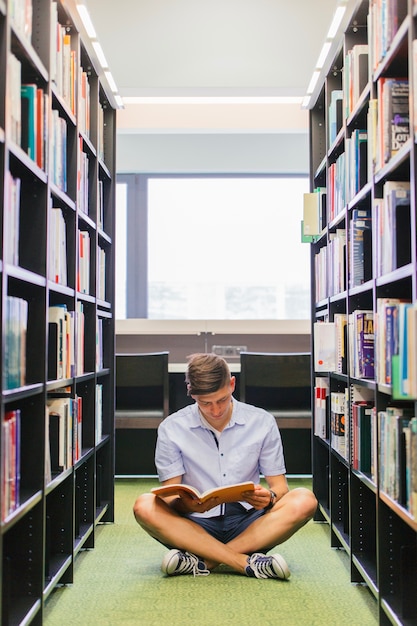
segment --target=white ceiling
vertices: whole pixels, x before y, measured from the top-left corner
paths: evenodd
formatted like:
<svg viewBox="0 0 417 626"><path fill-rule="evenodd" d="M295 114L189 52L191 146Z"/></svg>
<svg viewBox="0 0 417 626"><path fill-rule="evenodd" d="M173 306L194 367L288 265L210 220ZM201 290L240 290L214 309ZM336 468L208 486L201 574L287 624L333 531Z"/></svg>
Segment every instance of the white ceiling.
<svg viewBox="0 0 417 626"><path fill-rule="evenodd" d="M85 0L109 66L122 97L130 96L304 96L306 89L339 0L194 0ZM178 128L199 131L206 125L208 130L225 126L232 129L237 118L227 107L207 110L194 109L194 114L178 105L157 105L153 102L146 105L128 105L119 115L119 129L126 132L168 132ZM265 117L249 105L241 105L247 126L257 130L260 123L262 132L272 130L269 116L282 125L286 110L265 109ZM298 124L306 124L305 114L298 121L290 118L291 131ZM239 118L238 128L246 123Z"/></svg>

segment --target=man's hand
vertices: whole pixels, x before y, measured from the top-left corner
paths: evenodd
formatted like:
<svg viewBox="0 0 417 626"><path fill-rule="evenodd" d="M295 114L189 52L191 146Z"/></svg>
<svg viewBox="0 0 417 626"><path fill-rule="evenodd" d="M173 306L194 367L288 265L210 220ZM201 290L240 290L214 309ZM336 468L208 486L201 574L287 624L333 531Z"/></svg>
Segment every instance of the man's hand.
<svg viewBox="0 0 417 626"><path fill-rule="evenodd" d="M189 494L185 493L171 501L171 506L180 513L202 513L208 511L219 504L219 499L214 497L202 503L196 498Z"/></svg>
<svg viewBox="0 0 417 626"><path fill-rule="evenodd" d="M271 493L269 489L259 484L255 486L254 491L248 491L243 494L245 501L251 505L254 509L260 510L266 508L270 504L271 498Z"/></svg>

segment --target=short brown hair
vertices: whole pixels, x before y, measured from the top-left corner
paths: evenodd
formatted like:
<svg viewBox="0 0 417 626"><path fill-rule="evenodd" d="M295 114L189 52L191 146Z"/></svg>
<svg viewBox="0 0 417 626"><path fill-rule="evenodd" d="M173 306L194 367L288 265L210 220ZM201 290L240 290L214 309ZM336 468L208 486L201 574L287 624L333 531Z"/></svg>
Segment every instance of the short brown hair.
<svg viewBox="0 0 417 626"><path fill-rule="evenodd" d="M187 357L188 365L185 377L188 395L203 395L215 392L227 385L230 381L231 376L229 367L225 359L213 353L196 353Z"/></svg>

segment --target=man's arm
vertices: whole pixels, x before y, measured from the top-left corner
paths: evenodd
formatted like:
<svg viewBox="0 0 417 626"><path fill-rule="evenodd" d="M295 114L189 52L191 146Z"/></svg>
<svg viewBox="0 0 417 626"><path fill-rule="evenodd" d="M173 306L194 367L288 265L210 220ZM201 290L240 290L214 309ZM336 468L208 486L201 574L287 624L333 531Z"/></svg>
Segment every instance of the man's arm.
<svg viewBox="0 0 417 626"><path fill-rule="evenodd" d="M285 474L272 476L265 476L268 487L261 485L255 485L255 492L247 493L245 499L251 506L258 510L272 506L285 495L289 491Z"/></svg>
<svg viewBox="0 0 417 626"><path fill-rule="evenodd" d="M289 490L285 473L281 475L273 476L266 476L265 478L269 488L271 490L276 494L276 499L277 501L289 491Z"/></svg>

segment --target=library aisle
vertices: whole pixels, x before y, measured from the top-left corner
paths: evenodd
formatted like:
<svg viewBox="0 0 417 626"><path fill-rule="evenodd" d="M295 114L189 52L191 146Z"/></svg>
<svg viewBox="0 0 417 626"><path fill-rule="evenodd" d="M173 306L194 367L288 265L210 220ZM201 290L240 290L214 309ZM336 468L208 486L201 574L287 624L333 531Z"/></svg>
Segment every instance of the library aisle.
<svg viewBox="0 0 417 626"><path fill-rule="evenodd" d="M133 479L117 479L115 489L115 523L98 531L95 549L87 557L82 553L76 561L76 575L72 586L56 588L46 603L44 626L61 626L66 623L107 626L146 624L152 626L168 623L173 626L192 624L234 626L285 624L289 626L345 626L369 626L377 624L377 604L366 586L349 584L350 569L349 559L344 551L328 549L328 528L321 523L311 522L279 549L290 565L292 575L289 581L251 579L233 573L229 570L221 569L207 577L180 576L169 578L160 573L160 564L166 549L148 536L137 526L132 513L133 502L139 493L146 491L157 484L157 480ZM310 486L310 481L303 479L289 479L291 489L297 485Z"/></svg>

